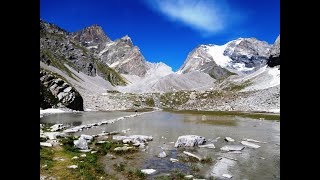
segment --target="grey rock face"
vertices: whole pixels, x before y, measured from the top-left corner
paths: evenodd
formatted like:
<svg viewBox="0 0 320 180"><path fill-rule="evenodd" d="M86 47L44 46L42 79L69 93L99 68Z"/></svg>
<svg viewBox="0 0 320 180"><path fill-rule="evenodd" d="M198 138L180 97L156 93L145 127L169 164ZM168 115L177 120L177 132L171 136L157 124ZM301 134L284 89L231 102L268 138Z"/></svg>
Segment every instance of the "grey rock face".
<svg viewBox="0 0 320 180"><path fill-rule="evenodd" d="M105 45L106 43L111 41L109 37L105 34L101 27L96 24L94 25L93 25L77 32L71 34L76 41L81 42L81 43L84 47L96 49L98 51L100 51L105 48Z"/></svg>
<svg viewBox="0 0 320 180"><path fill-rule="evenodd" d="M148 68L145 59L141 53L139 48L133 45L131 38L127 35L119 39L112 41L106 36L101 27L97 25L93 25L82 30L71 34L75 41L82 43L80 44L87 48L86 49L94 54L96 58L100 60L104 63L107 64L113 68L119 73L142 76L146 74Z"/></svg>
<svg viewBox="0 0 320 180"><path fill-rule="evenodd" d="M276 40L274 44L270 50L269 52L269 56L268 63L267 61L268 66L273 67L279 65L280 65L280 35L279 35Z"/></svg>
<svg viewBox="0 0 320 180"><path fill-rule="evenodd" d="M101 49L104 48L105 42L109 42L110 40L104 33L100 27L96 25L87 28L83 30L76 33L70 33L62 29L55 25L40 20L40 61L41 61L50 66L54 66L67 74L72 78L78 75L70 71L65 65L66 64L75 70L83 73L89 76L96 76L97 74L102 77L109 81L113 85L125 85L126 83L124 79L116 72L113 70L106 64L98 60L98 59L90 49L85 48L90 45L96 45L97 49Z"/></svg>
<svg viewBox="0 0 320 180"><path fill-rule="evenodd" d="M268 59L268 54L269 50L271 47L268 43L264 41L260 41L255 38L242 38L238 39L240 43L237 42L237 40L230 43L229 43L224 52L224 54L232 59L232 63L244 63L246 67L251 68L251 67L255 67L259 68L266 63L267 57Z"/></svg>
<svg viewBox="0 0 320 180"><path fill-rule="evenodd" d="M99 56L102 61L103 62L107 64L118 72L120 73L141 76L141 77L146 74L148 67L145 59L141 53L139 48L136 46L134 46L129 36L125 36L119 39L118 39L113 42L107 44L105 49L100 52L99 51Z"/></svg>
<svg viewBox="0 0 320 180"><path fill-rule="evenodd" d="M206 45L200 45L189 53L187 58L183 65L179 69L183 74L188 73L194 71L200 71L208 74L212 77L216 79L221 79L228 76L230 72L224 68L218 66L212 57L207 51ZM187 63L191 61L194 61L190 64L193 64L191 65Z"/></svg>
<svg viewBox="0 0 320 180"><path fill-rule="evenodd" d="M83 111L83 100L81 96L78 91L77 91L66 82L63 80L50 73L43 71L40 70L40 84L42 84L43 88L51 92L51 96L52 96L65 106L71 109ZM43 96L48 96L50 95L44 94L43 92ZM41 88L40 90L40 100L41 98ZM44 100L47 97L43 97Z"/></svg>
<svg viewBox="0 0 320 180"><path fill-rule="evenodd" d="M187 73L193 71L200 71L208 74L212 77L216 79L223 79L231 75L239 73L239 71L244 73L253 71L263 66L266 62L268 57L268 53L271 46L266 42L258 40L254 38L241 38L229 42L224 45L220 46L210 44L206 45L201 45L196 48L191 52L189 54L186 60L179 70L182 73ZM252 70L246 70L246 71L242 68L237 68L238 64L243 64L245 68L252 68ZM221 66L221 61L225 65Z"/></svg>

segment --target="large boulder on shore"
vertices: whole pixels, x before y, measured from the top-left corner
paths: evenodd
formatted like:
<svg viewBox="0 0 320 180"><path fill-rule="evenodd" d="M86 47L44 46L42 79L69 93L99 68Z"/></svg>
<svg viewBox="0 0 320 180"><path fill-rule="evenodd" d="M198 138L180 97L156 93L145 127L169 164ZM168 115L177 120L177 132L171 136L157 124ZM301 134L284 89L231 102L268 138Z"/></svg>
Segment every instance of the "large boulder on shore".
<svg viewBox="0 0 320 180"><path fill-rule="evenodd" d="M57 104L61 104L65 107L75 110L83 111L83 99L82 97L76 89L70 85L67 81L62 79L56 75L42 70L40 70L40 107L46 109L46 108L50 108L59 105Z"/></svg>
<svg viewBox="0 0 320 180"><path fill-rule="evenodd" d="M179 136L178 139L175 144L175 147L193 147L195 146L204 144L206 141L207 140L203 137L195 135L186 135L182 136Z"/></svg>

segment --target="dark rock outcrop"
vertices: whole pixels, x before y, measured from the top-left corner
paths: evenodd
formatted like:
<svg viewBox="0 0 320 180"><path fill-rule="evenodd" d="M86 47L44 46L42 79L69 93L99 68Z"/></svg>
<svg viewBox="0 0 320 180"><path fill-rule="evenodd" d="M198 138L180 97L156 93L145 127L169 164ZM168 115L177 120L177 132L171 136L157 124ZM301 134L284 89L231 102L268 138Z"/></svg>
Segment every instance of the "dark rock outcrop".
<svg viewBox="0 0 320 180"><path fill-rule="evenodd" d="M276 40L274 44L270 50L269 53L269 58L267 62L267 65L270 67L272 67L280 65L280 35L279 35Z"/></svg>
<svg viewBox="0 0 320 180"><path fill-rule="evenodd" d="M49 73L45 71L40 70L40 107L43 108L48 108L56 106L60 103L64 106L71 109L76 110L83 111L83 100L81 96L77 90L71 86L67 82L56 75L52 74L54 73Z"/></svg>

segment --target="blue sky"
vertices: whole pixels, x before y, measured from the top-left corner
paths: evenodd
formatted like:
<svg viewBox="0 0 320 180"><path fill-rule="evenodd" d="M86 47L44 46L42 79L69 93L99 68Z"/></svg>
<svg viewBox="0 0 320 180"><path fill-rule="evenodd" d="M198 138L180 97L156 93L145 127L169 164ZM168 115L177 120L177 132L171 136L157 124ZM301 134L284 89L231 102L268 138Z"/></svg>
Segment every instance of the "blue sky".
<svg viewBox="0 0 320 180"><path fill-rule="evenodd" d="M139 47L146 60L153 62L157 62L161 61L171 66L175 72L183 63L190 51L201 44L213 44L222 45L229 41L242 37L254 37L272 44L280 33L280 0L85 0L40 0L40 18L51 23L55 24L68 31L74 32L82 29L87 26L94 24L100 25L108 37L114 40L129 34L135 46Z"/></svg>

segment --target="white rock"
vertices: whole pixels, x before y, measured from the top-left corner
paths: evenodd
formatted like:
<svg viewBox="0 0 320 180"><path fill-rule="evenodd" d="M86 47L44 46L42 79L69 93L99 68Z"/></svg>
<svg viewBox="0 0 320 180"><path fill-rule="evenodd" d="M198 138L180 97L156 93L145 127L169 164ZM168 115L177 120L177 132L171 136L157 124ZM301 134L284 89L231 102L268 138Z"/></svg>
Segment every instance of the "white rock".
<svg viewBox="0 0 320 180"><path fill-rule="evenodd" d="M206 141L207 140L203 137L195 135L186 135L182 136L179 136L178 139L175 144L175 147L180 147L184 146L187 147L185 146L193 147L195 146L204 144Z"/></svg>
<svg viewBox="0 0 320 180"><path fill-rule="evenodd" d="M91 154L97 153L97 151L92 151Z"/></svg>
<svg viewBox="0 0 320 180"><path fill-rule="evenodd" d="M226 174L222 174L223 177L231 179L229 178L232 178L232 175Z"/></svg>
<svg viewBox="0 0 320 180"><path fill-rule="evenodd" d="M158 156L159 158L163 158L167 156L165 152L163 151L161 152L160 152Z"/></svg>
<svg viewBox="0 0 320 180"><path fill-rule="evenodd" d="M74 157L71 158L73 159L79 159L79 157L78 156L74 156Z"/></svg>
<svg viewBox="0 0 320 180"><path fill-rule="evenodd" d="M102 144L107 142L109 141L98 141L97 144Z"/></svg>
<svg viewBox="0 0 320 180"><path fill-rule="evenodd" d="M225 145L227 146L222 146L224 147L220 148L220 150L225 151L240 151L244 149L245 147L241 145Z"/></svg>
<svg viewBox="0 0 320 180"><path fill-rule="evenodd" d="M195 176L191 175L186 175L185 178L187 179L191 179Z"/></svg>
<svg viewBox="0 0 320 180"><path fill-rule="evenodd" d="M254 148L258 148L262 146L257 145L256 144L245 141L241 141L241 145L242 144L249 147Z"/></svg>
<svg viewBox="0 0 320 180"><path fill-rule="evenodd" d="M65 134L58 132L44 132L43 135L47 137L51 140L58 138L56 137L58 136L62 136Z"/></svg>
<svg viewBox="0 0 320 180"><path fill-rule="evenodd" d="M70 165L72 166L67 166L67 168L74 169L78 168L78 166L76 165Z"/></svg>
<svg viewBox="0 0 320 180"><path fill-rule="evenodd" d="M89 135L81 134L80 138L81 136L83 139L91 141L93 138L93 136Z"/></svg>
<svg viewBox="0 0 320 180"><path fill-rule="evenodd" d="M213 143L209 143L211 144L201 145L200 145L197 147L204 148L214 149L215 147Z"/></svg>
<svg viewBox="0 0 320 180"><path fill-rule="evenodd" d="M116 151L126 151L133 148L134 147L129 147L126 146L122 147L117 147L113 150Z"/></svg>
<svg viewBox="0 0 320 180"><path fill-rule="evenodd" d="M74 145L78 148L83 150L87 150L88 149L88 145L86 140L80 137L78 140L74 140Z"/></svg>
<svg viewBox="0 0 320 180"><path fill-rule="evenodd" d="M47 142L40 142L40 146L51 147L52 147L52 144Z"/></svg>
<svg viewBox="0 0 320 180"><path fill-rule="evenodd" d="M52 132L55 131L61 130L62 129L66 127L62 124L56 124L50 127L50 128Z"/></svg>
<svg viewBox="0 0 320 180"><path fill-rule="evenodd" d="M90 149L86 149L88 150L78 150L81 152L89 152L93 150Z"/></svg>
<svg viewBox="0 0 320 180"><path fill-rule="evenodd" d="M170 158L170 161L174 163L180 161L178 159Z"/></svg>
<svg viewBox="0 0 320 180"><path fill-rule="evenodd" d="M145 174L152 174L153 173L157 171L154 169L142 169L141 172Z"/></svg>
<svg viewBox="0 0 320 180"><path fill-rule="evenodd" d="M182 152L187 155L195 158L199 160L200 162L201 160L202 159L198 156L189 152L185 151Z"/></svg>
<svg viewBox="0 0 320 180"><path fill-rule="evenodd" d="M245 141L259 143L265 143L267 142L262 142L257 140L251 139L244 139Z"/></svg>
<svg viewBox="0 0 320 180"><path fill-rule="evenodd" d="M234 142L235 140L230 137L225 137L225 141L230 142Z"/></svg>
<svg viewBox="0 0 320 180"><path fill-rule="evenodd" d="M81 154L80 157L86 157L86 154Z"/></svg>

